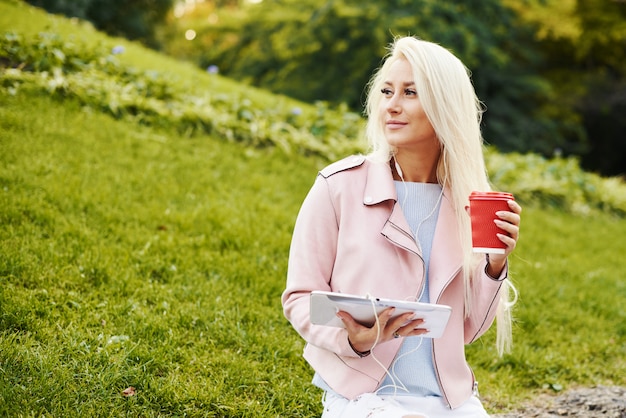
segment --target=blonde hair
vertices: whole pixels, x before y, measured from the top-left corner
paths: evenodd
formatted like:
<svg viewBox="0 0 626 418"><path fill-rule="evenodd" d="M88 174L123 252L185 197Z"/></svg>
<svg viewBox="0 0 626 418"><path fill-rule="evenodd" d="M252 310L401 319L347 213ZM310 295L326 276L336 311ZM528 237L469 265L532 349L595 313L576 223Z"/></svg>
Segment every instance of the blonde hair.
<svg viewBox="0 0 626 418"><path fill-rule="evenodd" d="M470 219L465 210L471 191L486 191L491 189L486 170L483 153L483 139L479 128L484 107L477 97L471 81L469 71L461 61L449 51L439 45L412 37L400 37L393 42L384 63L374 75L369 84L366 106L367 121L366 134L371 148L368 158L379 161L389 162L396 151L386 140L383 129L383 122L379 116L379 108L382 97L381 90L391 64L400 59L405 59L411 64L418 97L438 137L442 149L437 168L437 178L440 185L450 190L451 200L459 227L460 239L464 255L463 275L465 287L465 316L471 315L472 295L472 273L480 258L472 252ZM511 303L509 299L510 290L516 291L507 278L503 284L497 317L497 346L500 354L509 349L511 342Z"/></svg>

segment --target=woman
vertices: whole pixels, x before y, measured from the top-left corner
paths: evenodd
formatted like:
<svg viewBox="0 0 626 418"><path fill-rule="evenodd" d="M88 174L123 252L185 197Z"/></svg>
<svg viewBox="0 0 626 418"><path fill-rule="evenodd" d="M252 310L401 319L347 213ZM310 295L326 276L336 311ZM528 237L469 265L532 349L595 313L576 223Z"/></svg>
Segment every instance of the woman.
<svg viewBox="0 0 626 418"><path fill-rule="evenodd" d="M453 54L438 45L411 37L396 39L385 62L370 82L366 108L368 119L366 133L372 149L367 156L353 156L323 168L302 205L293 233L286 288L282 297L285 315L307 343L304 355L315 371L313 383L324 390L324 417L393 417L488 416L477 397L477 384L464 356L464 346L479 338L498 316L498 343L500 351L507 348L510 338L510 307L507 256L514 250L519 234L521 208L513 199L507 203L511 211L499 211L494 222L506 232L498 237L507 246L504 254L479 255L472 252L470 219L466 209L470 192L489 190L480 131L481 109L466 68ZM369 328L358 323L346 312L337 312L346 329L311 324L309 318L309 294L318 290L451 305L452 314L441 339L422 338L421 320L408 314L395 316L391 308L380 314L375 325Z"/></svg>

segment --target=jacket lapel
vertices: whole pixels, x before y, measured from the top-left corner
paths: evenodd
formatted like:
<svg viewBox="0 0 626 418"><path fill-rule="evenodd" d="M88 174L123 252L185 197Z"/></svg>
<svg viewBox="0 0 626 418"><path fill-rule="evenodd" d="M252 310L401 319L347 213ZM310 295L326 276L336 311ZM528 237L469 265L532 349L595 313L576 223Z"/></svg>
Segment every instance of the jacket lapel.
<svg viewBox="0 0 626 418"><path fill-rule="evenodd" d="M395 244L405 249L418 255L421 255L410 228L397 201L397 194L390 167L387 163L370 162L368 169L367 180L364 192L363 201L365 205L374 205L389 201L389 203L393 202L393 207L390 215L381 232L381 234Z"/></svg>
<svg viewBox="0 0 626 418"><path fill-rule="evenodd" d="M418 247L414 237L398 203L396 200L391 214L388 220L383 227L381 233L388 239L396 245L421 257L421 253Z"/></svg>
<svg viewBox="0 0 626 418"><path fill-rule="evenodd" d="M432 245L429 268L429 279L430 299L432 303L436 302L450 280L459 272L462 267L463 259L461 246L458 231L458 227L453 207L448 197L449 193L449 189L445 189L442 201L433 241Z"/></svg>

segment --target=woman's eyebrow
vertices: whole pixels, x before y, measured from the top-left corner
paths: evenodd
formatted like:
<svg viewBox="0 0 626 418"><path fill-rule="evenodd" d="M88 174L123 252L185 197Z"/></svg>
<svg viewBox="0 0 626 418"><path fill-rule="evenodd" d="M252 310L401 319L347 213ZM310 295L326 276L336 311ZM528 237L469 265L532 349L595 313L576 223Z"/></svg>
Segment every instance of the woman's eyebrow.
<svg viewBox="0 0 626 418"><path fill-rule="evenodd" d="M405 87L415 86L415 82L413 81L406 81L401 84ZM394 84L390 81L386 81L385 80L384 85L392 86Z"/></svg>

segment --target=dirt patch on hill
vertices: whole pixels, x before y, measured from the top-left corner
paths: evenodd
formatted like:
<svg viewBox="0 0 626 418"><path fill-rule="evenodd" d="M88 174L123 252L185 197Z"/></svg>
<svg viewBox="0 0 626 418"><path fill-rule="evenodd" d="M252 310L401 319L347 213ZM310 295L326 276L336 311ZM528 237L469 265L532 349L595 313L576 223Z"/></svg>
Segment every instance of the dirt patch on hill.
<svg viewBox="0 0 626 418"><path fill-rule="evenodd" d="M531 404L526 405L515 412L504 414L492 415L492 418L549 418L568 417L591 418L626 418L626 387L619 387L597 386L598 387L572 389L555 396L551 395L541 395L533 400Z"/></svg>

